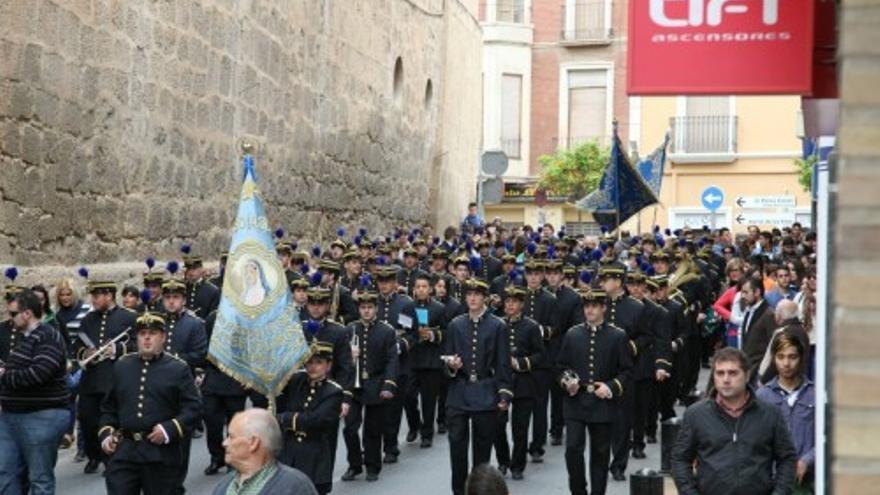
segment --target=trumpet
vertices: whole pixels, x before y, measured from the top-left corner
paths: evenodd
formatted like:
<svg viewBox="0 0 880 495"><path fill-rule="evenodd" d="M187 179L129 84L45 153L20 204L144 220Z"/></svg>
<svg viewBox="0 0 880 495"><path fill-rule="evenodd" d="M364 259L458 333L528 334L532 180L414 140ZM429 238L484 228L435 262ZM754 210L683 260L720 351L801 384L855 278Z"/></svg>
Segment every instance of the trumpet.
<svg viewBox="0 0 880 495"><path fill-rule="evenodd" d="M360 359L360 339L355 329L351 341L351 345L353 352L356 348L358 352L358 356L354 359L355 363L355 375L354 388L358 389L362 388L361 380Z"/></svg>
<svg viewBox="0 0 880 495"><path fill-rule="evenodd" d="M80 368L83 368L92 362L101 362L107 359L105 354L106 350L118 343L120 343L124 345L128 343L130 339L130 335L127 329L110 340L97 349L92 355L87 358L78 361Z"/></svg>

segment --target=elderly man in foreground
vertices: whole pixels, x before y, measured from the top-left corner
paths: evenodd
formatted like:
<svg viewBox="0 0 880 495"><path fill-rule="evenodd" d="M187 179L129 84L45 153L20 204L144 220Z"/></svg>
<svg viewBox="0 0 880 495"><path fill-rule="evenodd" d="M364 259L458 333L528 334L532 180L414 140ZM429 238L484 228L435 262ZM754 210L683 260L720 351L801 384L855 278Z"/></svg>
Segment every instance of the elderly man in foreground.
<svg viewBox="0 0 880 495"><path fill-rule="evenodd" d="M315 487L304 473L276 462L276 457L282 447L282 437L280 428L275 418L264 409L252 408L239 413L234 416L228 427L228 437L224 442L226 464L235 470L226 476L214 490L213 495L318 495Z"/></svg>

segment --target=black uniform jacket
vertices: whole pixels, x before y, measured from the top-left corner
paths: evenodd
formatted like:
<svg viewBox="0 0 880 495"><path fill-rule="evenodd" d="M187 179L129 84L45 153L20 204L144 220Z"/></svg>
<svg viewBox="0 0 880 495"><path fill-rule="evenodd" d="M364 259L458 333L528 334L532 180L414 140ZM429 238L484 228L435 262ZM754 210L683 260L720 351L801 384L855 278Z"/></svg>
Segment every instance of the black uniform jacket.
<svg viewBox="0 0 880 495"><path fill-rule="evenodd" d="M584 323L570 329L563 338L556 365L563 373L567 370L576 374L581 383L581 389L573 397L566 393L563 403L564 418L601 423L611 422L619 413L620 399L625 391L632 366L632 360L627 335L623 330L605 321L599 326L590 328ZM602 383L609 387L613 395L611 399L600 399L588 389L591 385L595 387L597 383Z"/></svg>
<svg viewBox="0 0 880 495"><path fill-rule="evenodd" d="M543 355L546 351L539 326L535 321L527 317L505 318L511 356L516 362L516 366L513 366L513 391L515 399L532 398L538 394L536 378L533 372L533 366L543 359Z"/></svg>
<svg viewBox="0 0 880 495"><path fill-rule="evenodd" d="M214 310L219 306L220 298L220 289L207 280L202 279L193 283L186 283L186 307L194 312L200 318L205 319L210 312Z"/></svg>
<svg viewBox="0 0 880 495"><path fill-rule="evenodd" d="M332 430L338 427L339 413L343 397L343 388L333 381L328 379L312 383L304 370L294 374L278 400L278 410L277 419L284 434L284 446L279 461L303 471L315 484L332 483L332 474L333 460L330 456L331 451L330 442Z"/></svg>
<svg viewBox="0 0 880 495"><path fill-rule="evenodd" d="M410 346L408 354L409 365L413 369L442 369L444 365L440 357L442 353L443 336L447 323L444 306L430 297L427 301L419 301L415 303L416 319L416 331L412 335L412 341L408 342ZM427 312L427 324L423 325L417 320L420 312ZM426 340L422 338L419 331L424 329L427 336Z"/></svg>
<svg viewBox="0 0 880 495"><path fill-rule="evenodd" d="M350 396L354 378L353 361L351 351L349 332L341 325L330 319L325 319L319 322L320 326L316 333L312 335L308 331L304 331L305 338L310 345L314 341L333 343L334 348L332 366L329 377L344 390L346 396Z"/></svg>
<svg viewBox="0 0 880 495"><path fill-rule="evenodd" d="M385 390L397 395L397 381L399 370L399 364L396 333L390 326L380 321L366 322L362 320L358 320L348 325L346 329L350 343L357 334L357 344L361 354L355 361L356 382L361 388L353 387L354 395L365 405L375 405L382 402L378 394Z"/></svg>
<svg viewBox="0 0 880 495"><path fill-rule="evenodd" d="M499 401L509 401L513 398L509 342L504 322L485 310L478 320L472 320L469 314L459 315L448 325L446 335L446 355L459 355L464 366L455 372L446 367L447 373L451 378L447 393L447 406L465 411L482 412L495 410Z"/></svg>
<svg viewBox="0 0 880 495"><path fill-rule="evenodd" d="M186 310L175 314L169 313L165 314L167 332L166 337L165 350L182 359L193 369L203 367L207 353L208 343L205 327L205 321Z"/></svg>
<svg viewBox="0 0 880 495"><path fill-rule="evenodd" d="M75 350L76 359L82 359L86 350L90 347L85 344L87 338L97 349L123 332L128 332L130 337L127 344L118 343L114 346L117 359L136 348L136 338L132 329L136 319L136 313L117 305L107 311L91 311L83 318L80 328L80 338L76 339ZM113 382L114 360L107 359L99 362L97 358L86 366L81 379L79 390L79 394L103 394L109 391Z"/></svg>
<svg viewBox="0 0 880 495"><path fill-rule="evenodd" d="M182 465L185 458L182 449L182 440L188 438L202 414L202 402L188 365L182 360L165 353L150 360L143 359L134 353L126 355L113 364L113 380L109 392L102 401L99 435L100 442L115 432L123 436L113 456L122 460L139 463L160 463L168 465ZM161 426L170 441L162 445L155 445L145 438L157 424Z"/></svg>

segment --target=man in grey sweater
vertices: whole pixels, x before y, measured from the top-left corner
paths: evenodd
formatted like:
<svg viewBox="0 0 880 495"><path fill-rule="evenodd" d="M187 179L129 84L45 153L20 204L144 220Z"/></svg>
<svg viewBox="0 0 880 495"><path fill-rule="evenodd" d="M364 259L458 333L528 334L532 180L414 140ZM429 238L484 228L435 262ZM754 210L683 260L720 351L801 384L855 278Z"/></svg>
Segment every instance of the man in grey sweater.
<svg viewBox="0 0 880 495"><path fill-rule="evenodd" d="M212 495L233 495L246 494L273 495L318 495L315 487L306 475L297 470L281 464L275 460L282 447L282 437L280 428L275 418L264 409L252 408L236 414L228 426L228 437L223 443L225 450L225 463L233 468L233 472L226 476L214 490Z"/></svg>

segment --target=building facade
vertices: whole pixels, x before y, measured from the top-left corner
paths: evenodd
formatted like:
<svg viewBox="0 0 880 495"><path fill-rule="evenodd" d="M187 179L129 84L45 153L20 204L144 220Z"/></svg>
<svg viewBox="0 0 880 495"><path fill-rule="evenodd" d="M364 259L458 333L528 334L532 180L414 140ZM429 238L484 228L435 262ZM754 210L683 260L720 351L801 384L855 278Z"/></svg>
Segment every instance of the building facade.
<svg viewBox="0 0 880 495"><path fill-rule="evenodd" d="M590 215L574 208L574 198L557 197L536 190L541 156L591 140L609 146L613 120L617 121L620 138L632 156L648 154L663 142L665 133L672 133L659 204L624 225L631 231L648 230L655 224L665 228L714 224L744 230L754 219L765 226L809 220L810 199L799 185L793 160L801 156L799 97L630 98L626 93L628 2L613 0L560 0L552 3L527 0L485 0L480 6L480 19L483 30L483 150L503 150L510 158L501 202L485 205L486 217L499 217L509 225L550 223L574 233L600 231ZM795 206L754 211L737 207L736 197L751 195L785 196L785 205L794 200ZM714 218L701 205L700 194L707 185L721 186L726 196Z"/></svg>

